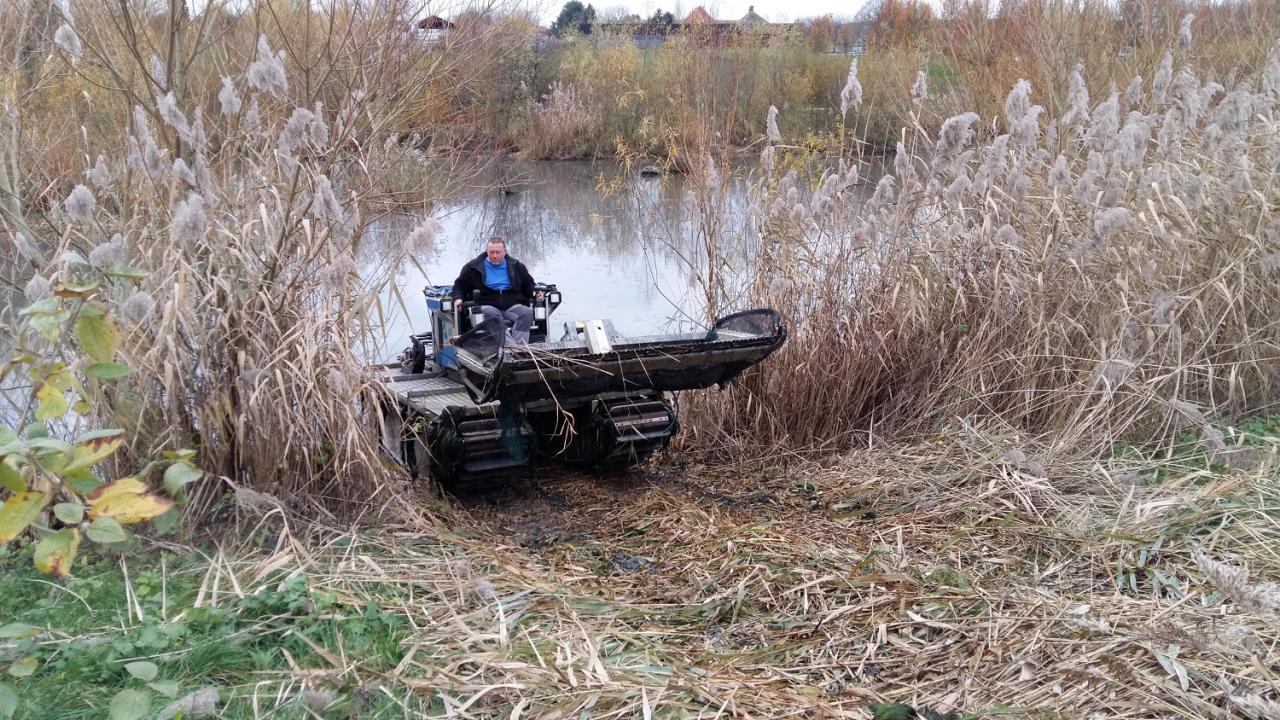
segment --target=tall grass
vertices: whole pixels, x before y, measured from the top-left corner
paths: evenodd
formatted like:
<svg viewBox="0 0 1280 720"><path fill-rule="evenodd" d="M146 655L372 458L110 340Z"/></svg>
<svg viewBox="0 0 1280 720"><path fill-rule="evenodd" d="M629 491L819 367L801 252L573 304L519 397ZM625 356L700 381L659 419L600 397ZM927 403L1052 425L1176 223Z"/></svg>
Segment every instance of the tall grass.
<svg viewBox="0 0 1280 720"><path fill-rule="evenodd" d="M378 299L402 263L429 249L439 225L428 218L400 241L378 249L382 262L360 274L355 261L368 226L390 207L431 206L473 181L480 161L437 152L429 158L417 149L434 140L406 133L406 119L421 111L420 95L444 74L466 66L467 47L425 56L404 19L414 9L402 3L330 5L323 9L263 2L234 17L215 4L193 19L178 2L157 16L145 4L85 2L40 24L29 13L5 42L19 91L9 97L18 109L0 145L8 183L3 214L6 276L28 296L4 312L7 325L18 328L18 308L94 279L90 293L119 319L125 332L121 353L132 374L111 384L89 384L92 412L71 424L125 428L131 445L117 470L123 475L163 450L194 447L207 479L192 492L191 510L208 511L229 487L272 493L290 504L364 511L385 501L385 470L362 410L377 402L361 371L382 309ZM43 154L72 151L43 145L50 132L74 148L74 173ZM78 133L63 127L79 110L97 110ZM92 87L83 99L65 97L62 87ZM57 353L34 335L12 339ZM456 133L476 126L442 121L438 128Z"/></svg>
<svg viewBox="0 0 1280 720"><path fill-rule="evenodd" d="M770 442L794 447L875 437L919 436L988 424L1016 434L1047 434L1048 454L1097 454L1121 439L1160 446L1188 428L1221 449L1222 436L1209 419L1217 413L1229 419L1274 408L1280 377L1280 296L1275 283L1280 231L1275 215L1280 167L1280 46L1219 82L1203 76L1196 44L1181 47L1171 39L1165 55L1117 90L1090 86L1087 64L1072 70L1063 89L1014 82L997 115L958 114L947 119L935 133L921 119L928 95L918 91L891 168L865 204L849 190L866 168L851 152L828 164L785 163L784 146L769 143L754 202L763 246L752 295L780 309L793 334L784 349L727 394L703 398L687 425L705 442Z"/></svg>

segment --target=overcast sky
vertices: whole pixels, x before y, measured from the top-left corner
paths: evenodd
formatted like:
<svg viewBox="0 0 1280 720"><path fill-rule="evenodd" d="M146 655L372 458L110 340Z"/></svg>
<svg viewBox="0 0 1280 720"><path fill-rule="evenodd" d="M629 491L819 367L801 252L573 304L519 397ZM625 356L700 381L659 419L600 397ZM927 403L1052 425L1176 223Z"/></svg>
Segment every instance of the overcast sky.
<svg viewBox="0 0 1280 720"><path fill-rule="evenodd" d="M864 4L864 0L712 0L708 3L691 0L579 0L585 4L592 4L598 13L620 6L642 17L648 17L657 9L671 12L680 20L701 3L715 19L734 20L741 18L753 5L755 12L771 22L790 22L801 19L829 14L838 17L852 18ZM553 0L530 5L541 19L543 25L549 25L559 13L566 0Z"/></svg>

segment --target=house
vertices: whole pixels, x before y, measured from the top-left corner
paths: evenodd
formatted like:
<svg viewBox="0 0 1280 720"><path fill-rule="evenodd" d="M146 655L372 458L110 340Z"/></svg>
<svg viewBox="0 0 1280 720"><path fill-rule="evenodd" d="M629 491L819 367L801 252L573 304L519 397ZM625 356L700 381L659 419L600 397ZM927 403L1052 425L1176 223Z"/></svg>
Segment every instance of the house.
<svg viewBox="0 0 1280 720"><path fill-rule="evenodd" d="M420 41L428 48L443 43L447 37L449 32L456 28L455 24L441 17L433 15L415 22L415 28L421 32Z"/></svg>

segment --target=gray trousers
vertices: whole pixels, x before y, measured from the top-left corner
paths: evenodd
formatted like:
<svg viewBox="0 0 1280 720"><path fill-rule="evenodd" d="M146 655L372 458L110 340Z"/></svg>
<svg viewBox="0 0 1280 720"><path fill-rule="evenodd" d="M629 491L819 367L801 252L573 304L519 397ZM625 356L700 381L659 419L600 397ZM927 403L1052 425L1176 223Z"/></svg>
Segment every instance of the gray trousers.
<svg viewBox="0 0 1280 720"><path fill-rule="evenodd" d="M510 307L506 311L502 311L492 306L482 305L480 309L485 316L494 318L504 322L508 329L508 342L528 344L530 336L530 330L534 319L533 311L529 306L517 304Z"/></svg>

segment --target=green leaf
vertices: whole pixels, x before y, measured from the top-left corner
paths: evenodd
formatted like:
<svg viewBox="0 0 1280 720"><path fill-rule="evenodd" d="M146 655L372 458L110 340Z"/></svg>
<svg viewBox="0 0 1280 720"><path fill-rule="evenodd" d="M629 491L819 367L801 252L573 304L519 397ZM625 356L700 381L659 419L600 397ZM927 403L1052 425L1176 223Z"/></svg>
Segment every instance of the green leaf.
<svg viewBox="0 0 1280 720"><path fill-rule="evenodd" d="M80 535L77 528L66 528L41 539L37 544L34 551L34 563L37 569L42 572L55 575L59 577L66 577L69 573L80 543Z"/></svg>
<svg viewBox="0 0 1280 720"><path fill-rule="evenodd" d="M7 543L22 533L37 516L47 503L47 497L41 492L22 492L12 495L0 508L0 544Z"/></svg>
<svg viewBox="0 0 1280 720"><path fill-rule="evenodd" d="M91 376L101 380L114 380L128 376L133 372L131 368L122 364L114 362L102 362L90 365L86 368L86 372Z"/></svg>
<svg viewBox="0 0 1280 720"><path fill-rule="evenodd" d="M86 532L87 536L96 543L108 544L124 542L128 539L128 535L119 522L112 517L99 517L90 524Z"/></svg>
<svg viewBox="0 0 1280 720"><path fill-rule="evenodd" d="M24 623L10 623L0 628L0 639L21 639L35 636L39 631L39 629L31 625Z"/></svg>
<svg viewBox="0 0 1280 720"><path fill-rule="evenodd" d="M78 494L83 495L88 495L95 491L104 485L103 481L90 471L86 470L64 478L65 484Z"/></svg>
<svg viewBox="0 0 1280 720"><path fill-rule="evenodd" d="M67 525L77 525L82 521L84 514L84 507L80 503L70 502L60 503L53 506L54 515L62 522Z"/></svg>
<svg viewBox="0 0 1280 720"><path fill-rule="evenodd" d="M0 486L8 490L13 493L19 493L27 490L27 485L16 467L7 460L0 460Z"/></svg>
<svg viewBox="0 0 1280 720"><path fill-rule="evenodd" d="M168 698L174 698L180 690L180 682L173 680L159 680L161 681L148 682L147 687Z"/></svg>
<svg viewBox="0 0 1280 720"><path fill-rule="evenodd" d="M60 418L66 414L69 408L64 391L60 390L47 382L41 384L36 393L39 405L35 414L36 419L42 421Z"/></svg>
<svg viewBox="0 0 1280 720"><path fill-rule="evenodd" d="M154 680L158 673L158 668L156 664L148 661L136 661L127 664L124 666L127 672L135 678L147 682Z"/></svg>
<svg viewBox="0 0 1280 720"><path fill-rule="evenodd" d="M151 695L148 691L135 689L125 689L117 693L112 699L109 706L109 720L139 720L149 714L151 701Z"/></svg>
<svg viewBox="0 0 1280 720"><path fill-rule="evenodd" d="M58 284L55 290L55 295L59 297L68 298L76 298L87 297L95 289L100 285L100 280L95 277L85 282L62 282Z"/></svg>
<svg viewBox="0 0 1280 720"><path fill-rule="evenodd" d="M18 697L16 692L13 687L6 684L0 684L0 720L11 720L16 712L18 704Z"/></svg>
<svg viewBox="0 0 1280 720"><path fill-rule="evenodd" d="M147 278L147 273L140 269L125 265L116 265L101 269L102 274L109 276L124 279L141 280Z"/></svg>
<svg viewBox="0 0 1280 720"><path fill-rule="evenodd" d="M70 319L71 313L69 309L63 308L58 308L54 312L31 314L26 321L29 326L50 342L56 342L61 338L64 325Z"/></svg>
<svg viewBox="0 0 1280 720"><path fill-rule="evenodd" d="M75 336L81 347L94 358L100 362L108 362L113 360L120 340L120 331L116 322L100 303L86 303L80 310L75 322Z"/></svg>
<svg viewBox="0 0 1280 720"><path fill-rule="evenodd" d="M8 674L16 678L26 678L31 676L38 668L38 662L35 657L27 656L11 665L8 669Z"/></svg>
<svg viewBox="0 0 1280 720"><path fill-rule="evenodd" d="M186 485L199 480L204 473L184 461L172 463L166 470L163 477L163 487L170 496L177 496Z"/></svg>
<svg viewBox="0 0 1280 720"><path fill-rule="evenodd" d="M47 297L24 308L20 311L19 316L28 317L36 315L48 315L57 312L61 307L61 303L57 298L51 297Z"/></svg>
<svg viewBox="0 0 1280 720"><path fill-rule="evenodd" d="M181 516L177 508L175 507L156 517L153 521L153 526L156 534L163 536L172 533L178 526Z"/></svg>

